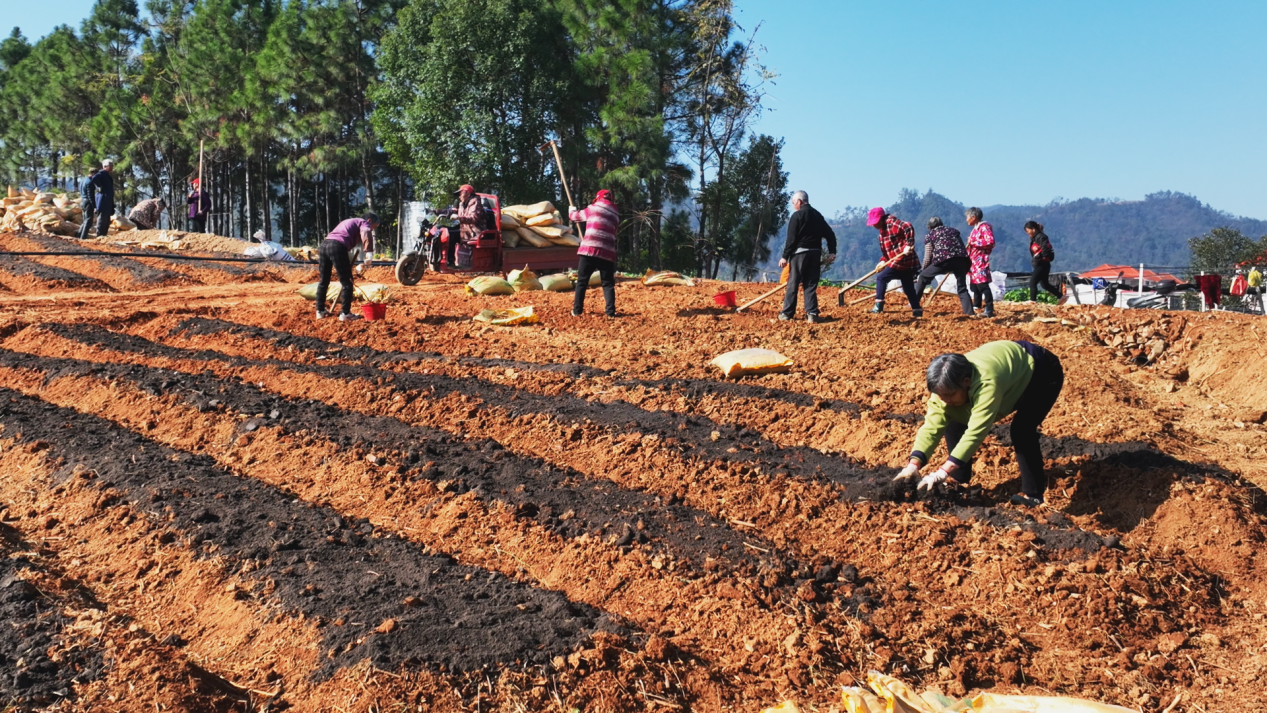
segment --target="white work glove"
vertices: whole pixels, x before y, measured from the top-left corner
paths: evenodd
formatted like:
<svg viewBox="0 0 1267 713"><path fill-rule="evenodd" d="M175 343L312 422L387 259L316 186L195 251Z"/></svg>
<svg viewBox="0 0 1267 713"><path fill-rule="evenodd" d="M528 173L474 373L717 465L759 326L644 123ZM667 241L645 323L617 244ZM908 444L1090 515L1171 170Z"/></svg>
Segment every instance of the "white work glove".
<svg viewBox="0 0 1267 713"><path fill-rule="evenodd" d="M917 490L930 492L931 493L936 485L943 482L949 477L949 473L943 467L922 478L917 486Z"/></svg>
<svg viewBox="0 0 1267 713"><path fill-rule="evenodd" d="M913 478L919 474L920 464L916 461L912 460L899 473L894 479L895 483Z"/></svg>
<svg viewBox="0 0 1267 713"><path fill-rule="evenodd" d="M876 264L876 270L880 270L884 268L888 263L886 263L888 262L883 260Z"/></svg>
<svg viewBox="0 0 1267 713"><path fill-rule="evenodd" d="M577 208L574 206L569 206L569 214L577 211Z"/></svg>
<svg viewBox="0 0 1267 713"><path fill-rule="evenodd" d="M833 264L836 258L836 254L827 254L823 260L822 259L821 265L825 267Z"/></svg>

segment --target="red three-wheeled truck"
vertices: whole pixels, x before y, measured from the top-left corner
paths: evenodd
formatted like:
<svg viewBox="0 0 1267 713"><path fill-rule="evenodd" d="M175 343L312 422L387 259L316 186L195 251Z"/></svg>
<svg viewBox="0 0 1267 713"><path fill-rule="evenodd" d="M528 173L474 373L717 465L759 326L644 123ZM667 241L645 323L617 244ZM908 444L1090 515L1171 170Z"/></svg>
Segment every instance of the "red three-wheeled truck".
<svg viewBox="0 0 1267 713"><path fill-rule="evenodd" d="M401 285L416 285L428 269L440 273L503 273L526 266L539 275L576 268L578 264L577 247L554 246L542 248L528 246L513 248L506 247L502 241L500 200L496 195L478 193L487 217L487 223L474 242L462 241L455 221L429 213L422 221L419 234L406 236L405 248L397 262L395 273Z"/></svg>

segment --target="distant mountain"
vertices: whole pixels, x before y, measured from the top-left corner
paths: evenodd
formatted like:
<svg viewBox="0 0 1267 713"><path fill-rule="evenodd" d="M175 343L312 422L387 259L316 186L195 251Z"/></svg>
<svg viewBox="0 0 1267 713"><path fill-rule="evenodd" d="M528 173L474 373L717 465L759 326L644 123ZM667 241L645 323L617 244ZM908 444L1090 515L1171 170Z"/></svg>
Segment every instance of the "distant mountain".
<svg viewBox="0 0 1267 713"><path fill-rule="evenodd" d="M1072 201L1055 201L1045 206L980 206L996 234L993 269L1005 271L1029 271L1028 236L1022 228L1026 221L1035 220L1043 225L1056 251L1055 272L1083 271L1104 263L1180 268L1189 264L1190 256L1187 240L1222 226L1234 227L1252 238L1267 235L1267 221L1238 217L1217 210L1189 195L1165 191L1148 195L1143 201L1118 201L1086 198ZM839 260L824 277L838 279L866 274L880 258L876 230L865 225L866 208L849 208L829 221L837 235ZM922 259L926 221L934 214L966 236L969 230L963 216L966 206L930 190L923 194L908 189L902 191L897 202L885 209L914 225L918 252Z"/></svg>

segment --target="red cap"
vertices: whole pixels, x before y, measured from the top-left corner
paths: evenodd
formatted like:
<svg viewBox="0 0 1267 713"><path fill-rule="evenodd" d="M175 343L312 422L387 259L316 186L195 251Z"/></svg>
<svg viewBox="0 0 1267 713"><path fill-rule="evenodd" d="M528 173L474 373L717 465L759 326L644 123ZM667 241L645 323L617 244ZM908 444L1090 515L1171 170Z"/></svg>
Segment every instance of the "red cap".
<svg viewBox="0 0 1267 713"><path fill-rule="evenodd" d="M200 184L200 179L196 178L195 178L193 179L192 180L192 185L197 186L201 185Z"/></svg>
<svg viewBox="0 0 1267 713"><path fill-rule="evenodd" d="M471 193L475 193L474 187L469 184L464 184L459 188L458 193L465 191Z"/></svg>
<svg viewBox="0 0 1267 713"><path fill-rule="evenodd" d="M606 189L602 189L597 192L596 196L596 200L603 200L612 201L612 195L611 191Z"/></svg>

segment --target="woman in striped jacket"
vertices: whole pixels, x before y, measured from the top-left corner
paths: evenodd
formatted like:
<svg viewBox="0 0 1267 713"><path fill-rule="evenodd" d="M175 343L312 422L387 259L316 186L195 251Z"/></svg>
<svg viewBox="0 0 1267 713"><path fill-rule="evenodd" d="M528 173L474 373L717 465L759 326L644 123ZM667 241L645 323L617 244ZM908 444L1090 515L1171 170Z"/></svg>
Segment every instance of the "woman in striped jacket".
<svg viewBox="0 0 1267 713"><path fill-rule="evenodd" d="M599 273L605 300L606 313L607 317L616 317L615 297L616 235L619 223L619 214L610 190L599 190L593 203L584 210L578 210L573 206L569 206L569 221L585 223L585 229L579 250L578 278L575 287L573 316L581 316L584 311L584 301L589 281L595 271Z"/></svg>

